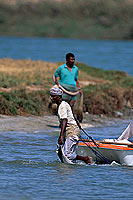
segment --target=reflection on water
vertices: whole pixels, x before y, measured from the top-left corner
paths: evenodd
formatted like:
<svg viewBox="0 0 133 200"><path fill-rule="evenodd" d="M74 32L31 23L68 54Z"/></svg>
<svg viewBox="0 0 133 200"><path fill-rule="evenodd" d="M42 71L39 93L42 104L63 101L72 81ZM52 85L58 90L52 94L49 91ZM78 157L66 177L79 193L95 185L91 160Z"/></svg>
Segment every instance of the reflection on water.
<svg viewBox="0 0 133 200"><path fill-rule="evenodd" d="M117 163L113 163L110 165L98 165L94 164L90 166L82 163L72 165L68 164L62 164L57 157L56 152L57 132L49 128L49 132L45 131L30 133L20 132L0 133L0 148L1 152L0 157L0 186L1 190L0 195L0 199L40 199L60 199L60 197L65 200L68 199L107 199L131 199L132 195L132 187L131 183L133 174L133 167L129 167L118 165ZM94 139L96 138L115 137L119 135L121 130L116 123L115 125L104 127L97 127L86 129L86 130ZM121 128L125 128L126 124L121 124Z"/></svg>

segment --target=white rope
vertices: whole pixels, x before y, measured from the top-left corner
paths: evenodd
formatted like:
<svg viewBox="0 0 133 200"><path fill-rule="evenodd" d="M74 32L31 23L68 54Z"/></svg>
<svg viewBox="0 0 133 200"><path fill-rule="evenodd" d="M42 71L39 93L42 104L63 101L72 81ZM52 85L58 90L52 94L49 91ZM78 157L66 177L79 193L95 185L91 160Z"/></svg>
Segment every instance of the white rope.
<svg viewBox="0 0 133 200"><path fill-rule="evenodd" d="M75 92L72 92L68 91L60 85L59 84L59 88L63 90L63 92L64 92L69 95L74 96L79 94L79 91Z"/></svg>
<svg viewBox="0 0 133 200"><path fill-rule="evenodd" d="M64 92L69 95L74 96L78 95L79 93L79 91L75 92L71 92L66 90L65 88L60 85L59 84L59 88L63 90L63 92ZM55 76L53 74L53 80L55 84ZM57 85L57 87L58 87L58 86Z"/></svg>

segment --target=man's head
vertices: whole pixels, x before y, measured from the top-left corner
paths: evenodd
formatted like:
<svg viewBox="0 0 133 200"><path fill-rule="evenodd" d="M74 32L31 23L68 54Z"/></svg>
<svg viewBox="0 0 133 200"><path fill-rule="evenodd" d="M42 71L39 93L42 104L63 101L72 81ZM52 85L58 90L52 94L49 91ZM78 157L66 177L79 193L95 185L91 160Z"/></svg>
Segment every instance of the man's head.
<svg viewBox="0 0 133 200"><path fill-rule="evenodd" d="M53 103L60 104L62 100L62 96L63 92L62 90L58 88L52 87L50 90L50 98Z"/></svg>
<svg viewBox="0 0 133 200"><path fill-rule="evenodd" d="M75 62L75 55L72 53L67 53L66 56L66 62L68 66L72 68Z"/></svg>

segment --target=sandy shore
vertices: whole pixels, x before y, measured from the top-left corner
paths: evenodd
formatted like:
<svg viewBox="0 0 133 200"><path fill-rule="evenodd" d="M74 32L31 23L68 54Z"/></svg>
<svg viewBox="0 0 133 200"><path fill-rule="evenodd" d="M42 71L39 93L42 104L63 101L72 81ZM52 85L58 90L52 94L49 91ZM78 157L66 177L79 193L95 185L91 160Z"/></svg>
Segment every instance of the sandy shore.
<svg viewBox="0 0 133 200"><path fill-rule="evenodd" d="M49 129L53 127L54 129L54 126L58 126L58 121L57 116L52 115L38 116L30 116L26 117L22 116L12 116L0 115L0 132L17 131L21 131L32 132L40 130Z"/></svg>
<svg viewBox="0 0 133 200"><path fill-rule="evenodd" d="M0 115L0 133L4 132L17 131L32 132L42 130L46 130L50 129L51 131L58 127L59 125L58 121L58 117L54 115L48 114L47 114L43 116L30 116L26 117L22 116L12 116ZM110 118L110 117L94 115L84 114L84 118L82 123L81 124L82 128L92 127L104 125L110 125L116 123L123 122L121 121L125 120L129 121L133 119L133 115L114 118Z"/></svg>

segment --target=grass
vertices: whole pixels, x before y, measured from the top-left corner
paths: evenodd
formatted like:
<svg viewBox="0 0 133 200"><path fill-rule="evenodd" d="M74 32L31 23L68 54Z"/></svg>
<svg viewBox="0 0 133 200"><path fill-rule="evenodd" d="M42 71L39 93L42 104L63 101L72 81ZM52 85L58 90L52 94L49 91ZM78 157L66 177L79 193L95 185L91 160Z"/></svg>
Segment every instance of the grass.
<svg viewBox="0 0 133 200"><path fill-rule="evenodd" d="M7 4L5 0L0 1L0 35L30 36L53 37L59 37L93 39L133 39L133 24L132 20L133 16L133 2L125 0L88 0L84 1L80 0L76 0L60 1L44 1L39 0L37 4L31 3L25 3L17 1L17 4L13 5Z"/></svg>
<svg viewBox="0 0 133 200"><path fill-rule="evenodd" d="M1 92L0 101L0 112L1 114L12 115L30 114L35 115L40 115L43 111L47 111L46 110L42 108L44 108L44 104L46 104L46 101L44 93L45 92L39 91L27 93L28 92L24 89L20 90L21 89L17 90L13 90L10 92Z"/></svg>
<svg viewBox="0 0 133 200"><path fill-rule="evenodd" d="M25 115L29 114L36 115L40 115L46 112L51 112L48 110L49 96L49 90L52 85L52 77L57 67L63 63L50 63L41 61L23 60L15 60L7 58L5 59L0 59L0 114L13 115ZM88 112L92 114L98 114L113 115L114 111L123 109L127 102L133 106L133 78L124 72L118 71L109 71L97 68L92 67L82 63L75 63L79 68L80 73L79 74L80 85L82 86L84 94L84 112Z"/></svg>
<svg viewBox="0 0 133 200"><path fill-rule="evenodd" d="M49 90L50 85L51 75L55 68L56 68L56 64L39 61L23 60L4 59L0 59L0 93L0 113L3 114L23 114L27 113L32 114L36 114L36 115L40 114L47 109L46 105L49 97L47 95L46 91ZM51 85L52 87L52 83L51 81Z"/></svg>
<svg viewBox="0 0 133 200"><path fill-rule="evenodd" d="M77 65L79 68L81 70L87 73L87 75L97 78L108 81L110 83L114 85L116 84L117 86L118 84L122 87L133 87L133 81L132 77L131 77L127 74L125 74L127 73L122 71L106 70L97 68L89 66L86 65L81 63L77 63Z"/></svg>
<svg viewBox="0 0 133 200"><path fill-rule="evenodd" d="M90 84L83 89L84 93L84 111L87 112L94 114L99 114L114 115L114 111L116 110L120 110L130 102L131 105L133 101L133 77L131 77L127 74L125 72L119 71L105 70L97 68L91 67L81 63L76 63L79 68L79 69L84 71L89 77L93 77L93 78L97 84L93 85Z"/></svg>
<svg viewBox="0 0 133 200"><path fill-rule="evenodd" d="M57 66L57 64L39 61L23 60L15 60L15 61L12 59L1 59L0 64L0 86L5 88L16 87L16 86L20 88L24 87L27 85L40 85L43 87L47 85L51 79L51 74Z"/></svg>

